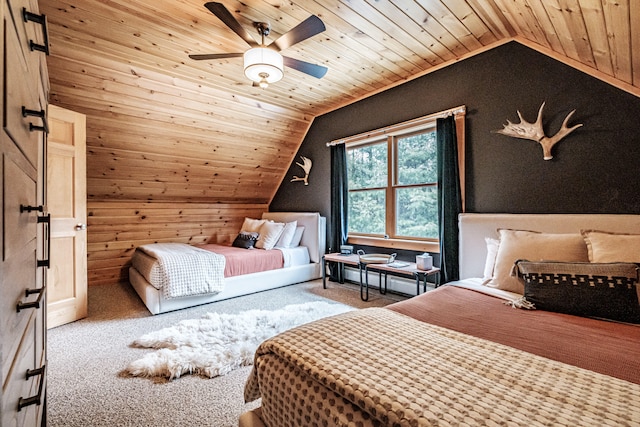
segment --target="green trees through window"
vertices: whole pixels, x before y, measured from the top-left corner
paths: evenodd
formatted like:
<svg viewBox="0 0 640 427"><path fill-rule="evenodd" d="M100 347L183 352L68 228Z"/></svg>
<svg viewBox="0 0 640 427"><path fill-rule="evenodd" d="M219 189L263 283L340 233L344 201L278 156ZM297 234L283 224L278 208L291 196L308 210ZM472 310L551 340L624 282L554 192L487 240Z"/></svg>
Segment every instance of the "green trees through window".
<svg viewBox="0 0 640 427"><path fill-rule="evenodd" d="M349 234L384 236L393 238L438 239L437 211L437 173L435 128L429 128L415 133L392 136L365 144L347 147L347 163L349 195Z"/></svg>
<svg viewBox="0 0 640 427"><path fill-rule="evenodd" d="M384 141L347 150L347 166L349 197L348 205L349 231L364 234L385 235L386 199L386 188L388 181L388 162L387 143Z"/></svg>

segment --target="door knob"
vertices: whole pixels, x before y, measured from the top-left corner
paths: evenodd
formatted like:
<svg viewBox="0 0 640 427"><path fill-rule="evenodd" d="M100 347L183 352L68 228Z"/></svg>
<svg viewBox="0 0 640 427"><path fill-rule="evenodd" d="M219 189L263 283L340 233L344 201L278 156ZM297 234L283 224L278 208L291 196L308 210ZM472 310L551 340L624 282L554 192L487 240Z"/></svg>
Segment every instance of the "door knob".
<svg viewBox="0 0 640 427"><path fill-rule="evenodd" d="M78 231L86 230L87 227L86 224L82 223L79 223L75 225L75 230Z"/></svg>

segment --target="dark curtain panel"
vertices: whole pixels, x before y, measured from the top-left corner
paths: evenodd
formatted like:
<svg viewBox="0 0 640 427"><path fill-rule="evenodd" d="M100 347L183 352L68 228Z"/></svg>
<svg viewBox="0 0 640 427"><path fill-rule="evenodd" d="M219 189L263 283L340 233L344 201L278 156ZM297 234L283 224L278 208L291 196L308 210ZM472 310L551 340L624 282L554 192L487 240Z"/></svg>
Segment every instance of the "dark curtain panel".
<svg viewBox="0 0 640 427"><path fill-rule="evenodd" d="M462 209L458 162L457 144L455 120L452 115L446 118L437 119L437 157L438 179L438 210L441 268L441 284L459 279L459 266L458 257L459 253L458 216Z"/></svg>
<svg viewBox="0 0 640 427"><path fill-rule="evenodd" d="M331 145L331 217L329 223L330 228L329 245L329 252L340 252L340 246L346 243L347 237L348 193L347 172L346 149L345 144ZM343 272L337 266L332 264L330 268L330 280L344 282Z"/></svg>

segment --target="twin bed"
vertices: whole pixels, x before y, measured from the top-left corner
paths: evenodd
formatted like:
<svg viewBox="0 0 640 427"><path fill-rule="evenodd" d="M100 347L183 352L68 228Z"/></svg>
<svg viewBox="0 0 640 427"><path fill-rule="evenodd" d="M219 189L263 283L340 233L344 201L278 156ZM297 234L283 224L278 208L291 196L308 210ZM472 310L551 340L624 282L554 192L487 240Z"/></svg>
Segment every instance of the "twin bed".
<svg viewBox="0 0 640 427"><path fill-rule="evenodd" d="M135 251L129 271L129 281L152 314L157 314L248 294L315 279L321 277L321 259L325 252L326 242L326 219L317 213L307 212L269 212L263 214L261 218L277 223L296 223L297 228L302 228L300 242L294 247L277 247L271 250L257 249L247 249L229 246L209 244L195 247L187 245L171 244L151 245L150 249L139 248ZM166 254L165 262L168 270L179 273L177 278L178 286L170 289L166 286L167 279L160 272L158 259L153 256L161 252ZM189 256L181 256L185 251ZM224 266L224 274L220 265Z"/></svg>
<svg viewBox="0 0 640 427"><path fill-rule="evenodd" d="M460 218L460 264L461 280L391 306L353 311L298 327L265 341L256 352L254 366L245 387L245 401L261 398L261 407L240 417L240 427L494 425L640 426L640 325L552 311L522 309L522 294L534 297L531 290L549 278L569 288L587 276L578 274L568 281L562 274L527 275L524 290L512 274L503 279L514 283L503 287L500 278L520 253L534 259L560 260L570 267L589 267L594 262L608 269L615 261L640 262L640 215L543 215L463 214ZM627 299L634 292L627 316L637 320L638 308L637 268L631 264L635 276L627 279L594 275L588 285L599 289L599 306L606 306L612 291L620 290ZM560 294L570 303L575 302L571 294ZM511 230L527 230L541 233L515 232ZM548 294L537 302L542 306ZM594 230L607 231L600 236ZM615 233L633 233L634 237Z"/></svg>

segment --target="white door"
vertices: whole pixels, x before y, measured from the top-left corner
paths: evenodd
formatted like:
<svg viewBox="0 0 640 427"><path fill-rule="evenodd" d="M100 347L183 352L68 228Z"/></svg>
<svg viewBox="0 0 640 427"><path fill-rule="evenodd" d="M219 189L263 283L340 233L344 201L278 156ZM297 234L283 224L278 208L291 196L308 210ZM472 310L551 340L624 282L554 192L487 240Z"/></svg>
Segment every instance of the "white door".
<svg viewBox="0 0 640 427"><path fill-rule="evenodd" d="M74 321L86 317L87 313L87 247L86 224L86 119L84 115L49 104L48 115L49 132L47 147L47 210L51 214L50 259L50 267L47 278L47 323L50 328Z"/></svg>

